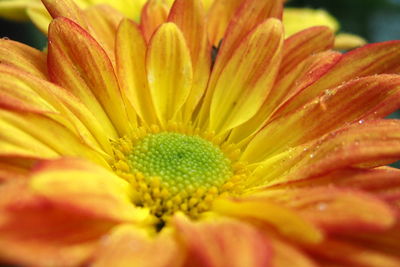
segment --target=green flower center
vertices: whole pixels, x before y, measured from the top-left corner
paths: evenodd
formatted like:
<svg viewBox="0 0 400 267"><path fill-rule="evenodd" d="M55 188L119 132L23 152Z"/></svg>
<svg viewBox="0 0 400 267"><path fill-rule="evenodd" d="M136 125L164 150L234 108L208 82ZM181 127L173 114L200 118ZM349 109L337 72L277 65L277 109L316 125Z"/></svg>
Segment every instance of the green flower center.
<svg viewBox="0 0 400 267"><path fill-rule="evenodd" d="M198 136L190 136L178 133L164 132L147 135L135 144L131 152L127 157L127 163L132 171L141 173L146 177L159 177L162 183L166 187L172 192L181 192L189 189L219 187L228 179L233 175L230 158L229 160L219 148L212 143Z"/></svg>

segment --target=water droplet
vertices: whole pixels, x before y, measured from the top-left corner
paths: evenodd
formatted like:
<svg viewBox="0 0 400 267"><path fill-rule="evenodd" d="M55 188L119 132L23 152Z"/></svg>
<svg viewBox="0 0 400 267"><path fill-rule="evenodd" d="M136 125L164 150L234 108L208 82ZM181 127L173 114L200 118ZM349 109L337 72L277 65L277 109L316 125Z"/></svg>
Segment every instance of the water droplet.
<svg viewBox="0 0 400 267"><path fill-rule="evenodd" d="M313 154L312 152L309 156L310 158L314 158L315 156L314 152Z"/></svg>
<svg viewBox="0 0 400 267"><path fill-rule="evenodd" d="M317 208L319 211L323 211L327 209L327 204L325 203L319 203L318 205L317 203Z"/></svg>

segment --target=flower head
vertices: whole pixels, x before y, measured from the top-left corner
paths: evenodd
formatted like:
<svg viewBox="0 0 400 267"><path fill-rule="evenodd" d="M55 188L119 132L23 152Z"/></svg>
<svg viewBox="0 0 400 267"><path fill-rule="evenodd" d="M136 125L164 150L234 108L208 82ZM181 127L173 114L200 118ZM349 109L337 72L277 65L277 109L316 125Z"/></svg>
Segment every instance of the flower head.
<svg viewBox="0 0 400 267"><path fill-rule="evenodd" d="M54 18L49 27L48 53L43 53L22 44L7 40L0 40L0 157L1 197L0 204L0 258L15 264L45 266L311 266L331 264L374 266L398 266L398 202L399 170L383 166L400 158L400 121L382 119L399 107L400 77L396 74L400 67L400 42L396 41L370 45L345 54L332 51L334 36L328 27L309 28L285 39L281 18L283 6L280 1L246 0L233 16L218 48L212 48L201 2L196 0L175 0L166 20L157 27L156 16L140 26L128 19L119 20L115 39L111 43L107 30L89 22L71 1L43 1Z"/></svg>

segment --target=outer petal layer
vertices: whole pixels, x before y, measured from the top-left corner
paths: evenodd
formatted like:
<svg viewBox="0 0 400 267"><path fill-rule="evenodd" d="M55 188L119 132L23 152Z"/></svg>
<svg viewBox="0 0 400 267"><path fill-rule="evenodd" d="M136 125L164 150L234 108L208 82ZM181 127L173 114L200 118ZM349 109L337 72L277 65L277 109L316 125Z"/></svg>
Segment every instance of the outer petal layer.
<svg viewBox="0 0 400 267"><path fill-rule="evenodd" d="M193 223L181 216L177 216L174 220L174 224L178 231L177 233L182 240L187 249L187 261L185 266L202 267L240 267L245 266L262 267L269 266L271 258L271 249L265 237L255 229L248 225L236 221L220 218L216 221Z"/></svg>
<svg viewBox="0 0 400 267"><path fill-rule="evenodd" d="M122 225L115 229L114 229L107 238L103 240L98 251L94 257L94 267L107 267L111 266L120 267L138 266L143 267L177 267L181 266L184 255L182 249L170 231L164 231L160 233L154 238L149 237L145 231L131 225Z"/></svg>

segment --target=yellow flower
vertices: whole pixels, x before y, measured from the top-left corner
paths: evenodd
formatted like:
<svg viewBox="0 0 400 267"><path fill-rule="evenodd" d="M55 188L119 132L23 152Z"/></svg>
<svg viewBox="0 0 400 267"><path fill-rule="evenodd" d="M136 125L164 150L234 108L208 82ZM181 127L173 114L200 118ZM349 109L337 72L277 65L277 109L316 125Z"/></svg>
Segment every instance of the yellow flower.
<svg viewBox="0 0 400 267"><path fill-rule="evenodd" d="M91 19L96 19L97 13L112 13L114 17L123 15L136 21L140 21L140 12L149 13L153 16L159 16L160 19L165 20L173 0L149 0L147 6L142 10L147 0L75 0L77 5L84 10L84 15ZM337 20L324 10L315 10L304 8L288 8L284 10L285 36L289 36L301 30L314 26L327 26L336 32L340 29ZM30 19L40 29L46 34L51 17L39 0L4 0L0 2L0 16L8 19L17 20L23 20ZM217 46L225 31L230 20L244 0L202 0L203 5L209 13L209 28L210 40ZM362 38L358 36L346 33L347 34L337 34L335 48L347 50L364 45L367 42ZM107 12L105 5L109 5L113 10L107 8Z"/></svg>
<svg viewBox="0 0 400 267"><path fill-rule="evenodd" d="M97 16L97 20L87 20L72 2L66 0L44 1L54 18L49 27L48 53L44 53L17 42L0 40L0 229L0 260L8 263L30 266L261 266L399 266L399 170L380 166L400 159L400 121L382 119L399 107L400 77L400 41L373 44L345 54L332 51L334 36L328 27L308 28L285 40L280 16L283 7L280 1L247 0L230 22L219 50L213 49L207 40L207 25L201 3L196 0L176 0L166 20L159 23L157 16L148 16L140 26L128 19L114 20L113 16ZM114 28L118 30L113 43L107 31Z"/></svg>

